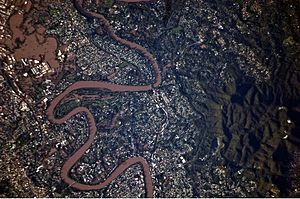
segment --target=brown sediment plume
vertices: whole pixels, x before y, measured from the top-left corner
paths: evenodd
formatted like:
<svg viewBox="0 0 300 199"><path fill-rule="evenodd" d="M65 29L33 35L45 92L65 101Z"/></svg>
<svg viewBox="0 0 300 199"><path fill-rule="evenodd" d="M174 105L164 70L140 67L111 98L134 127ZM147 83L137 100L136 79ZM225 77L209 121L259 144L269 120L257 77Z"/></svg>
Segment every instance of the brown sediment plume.
<svg viewBox="0 0 300 199"><path fill-rule="evenodd" d="M71 187L81 190L94 190L103 188L107 186L125 171L133 165L138 164L142 166L147 197L153 197L153 183L148 162L142 156L135 157L131 157L119 165L117 167L108 177L105 181L95 185L89 185L78 182L74 180L69 176L69 172L74 165L85 153L92 144L96 135L97 129L95 120L90 110L85 107L78 107L72 110L61 118L56 118L54 112L55 108L63 101L65 97L73 91L80 89L94 89L92 88L100 89L116 93L121 92L139 92L152 90L154 88L159 86L161 82L161 75L159 66L152 54L140 45L130 41L128 41L117 36L114 32L107 19L102 15L98 13L86 11L82 6L83 0L75 0L74 4L77 10L86 17L91 18L96 18L102 21L107 31L112 38L121 43L135 50L144 56L152 66L155 76L155 80L152 84L136 86L126 85L122 85L101 81L79 81L74 83L65 89L64 91L51 101L46 113L50 121L57 124L61 124L68 120L75 115L81 113L85 114L88 122L89 134L88 140L73 154L67 159L62 168L61 173L62 179ZM121 0L124 2L130 3L147 2L146 0ZM116 122L118 115L112 119L111 126L113 128Z"/></svg>
<svg viewBox="0 0 300 199"><path fill-rule="evenodd" d="M9 26L10 30L12 33L12 38L10 39L4 38L0 39L0 44L5 46L11 50L12 50L16 47L17 43L17 41L22 42L26 39L25 38L22 31L19 28L21 25L23 21L23 15L19 14L14 14L16 15L11 16L9 20Z"/></svg>
<svg viewBox="0 0 300 199"><path fill-rule="evenodd" d="M23 58L28 58L38 60L43 62L47 62L53 69L57 69L59 66L59 64L56 58L55 52L57 47L57 43L55 38L49 37L46 39L44 43L40 43L41 39L44 39L44 37L40 38L38 37L42 35L35 34L37 35L32 34L32 35L26 37L26 39L24 43L21 48L16 49L14 53L16 60L20 61Z"/></svg>
<svg viewBox="0 0 300 199"><path fill-rule="evenodd" d="M45 32L46 28L41 25L36 25L36 28L32 24L32 19L28 18L24 21L24 14L15 14L10 17L9 22L9 27L12 33L12 38L10 39L4 38L6 39L0 39L0 44L5 46L12 51L16 60L19 61L24 58L38 60L42 62L46 62L50 65L53 70L57 70L59 67L59 63L56 57L56 52L58 45L56 38L52 37L46 37Z"/></svg>

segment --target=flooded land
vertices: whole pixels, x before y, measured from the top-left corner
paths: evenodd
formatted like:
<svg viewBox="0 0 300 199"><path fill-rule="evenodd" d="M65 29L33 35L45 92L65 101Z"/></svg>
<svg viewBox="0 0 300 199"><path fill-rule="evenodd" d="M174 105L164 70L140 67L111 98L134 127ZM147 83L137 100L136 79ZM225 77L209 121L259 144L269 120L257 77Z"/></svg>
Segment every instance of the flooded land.
<svg viewBox="0 0 300 199"><path fill-rule="evenodd" d="M300 0L294 0L141 0L58 0L54 1L30 0L0 0L0 197L103 197L108 198L131 197L296 197L300 195Z"/></svg>

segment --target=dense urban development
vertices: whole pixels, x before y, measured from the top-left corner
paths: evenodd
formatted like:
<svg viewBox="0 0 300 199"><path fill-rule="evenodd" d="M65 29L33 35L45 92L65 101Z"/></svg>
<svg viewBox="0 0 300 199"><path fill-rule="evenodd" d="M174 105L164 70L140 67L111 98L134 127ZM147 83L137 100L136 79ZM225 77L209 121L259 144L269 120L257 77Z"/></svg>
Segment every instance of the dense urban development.
<svg viewBox="0 0 300 199"><path fill-rule="evenodd" d="M300 43L300 0L244 0L216 1L192 0L0 0L0 197L295 197L300 196Z"/></svg>

